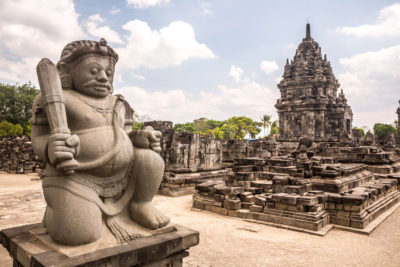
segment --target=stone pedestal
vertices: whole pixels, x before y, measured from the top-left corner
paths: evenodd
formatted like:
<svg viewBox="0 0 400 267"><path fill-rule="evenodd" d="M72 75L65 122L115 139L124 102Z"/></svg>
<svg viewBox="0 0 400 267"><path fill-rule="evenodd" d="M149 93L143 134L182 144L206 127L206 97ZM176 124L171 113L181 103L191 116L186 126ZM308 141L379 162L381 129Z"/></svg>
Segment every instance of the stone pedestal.
<svg viewBox="0 0 400 267"><path fill-rule="evenodd" d="M9 252L14 261L14 266L30 266L34 267L43 266L172 266L182 266L182 259L190 254L186 250L199 243L199 232L184 227L176 225L174 231L154 235L144 238L138 239L122 244L117 244L104 248L92 250L86 245L82 249L81 253L77 253L75 247L73 253L68 253L69 248L65 246L59 249L56 247L52 247L42 241L39 236L44 234L38 233L42 227L41 223L0 230L0 239L2 244Z"/></svg>

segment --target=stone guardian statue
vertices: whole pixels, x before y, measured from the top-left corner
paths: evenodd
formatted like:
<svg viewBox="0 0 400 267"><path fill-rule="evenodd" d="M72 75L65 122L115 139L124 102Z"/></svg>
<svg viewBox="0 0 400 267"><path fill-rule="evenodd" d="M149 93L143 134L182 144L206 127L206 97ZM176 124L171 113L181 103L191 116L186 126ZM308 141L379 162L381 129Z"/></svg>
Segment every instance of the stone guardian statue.
<svg viewBox="0 0 400 267"><path fill-rule="evenodd" d="M63 50L56 67L49 59L43 59L39 64L37 69L41 92L35 99L33 104L32 129L32 143L34 151L46 164L43 182L43 192L47 205L43 221L49 235L56 243L73 246L91 243L101 238L104 223L119 242L125 242L141 236L126 227L128 221L132 221L146 228L154 230L166 226L169 222L169 218L156 209L152 204L152 200L160 184L164 170L164 163L159 154L161 133L150 127L138 131L132 132L133 111L126 100L120 95L113 95L113 81L115 66L118 60L116 52L102 39L98 42L85 40L70 42Z"/></svg>

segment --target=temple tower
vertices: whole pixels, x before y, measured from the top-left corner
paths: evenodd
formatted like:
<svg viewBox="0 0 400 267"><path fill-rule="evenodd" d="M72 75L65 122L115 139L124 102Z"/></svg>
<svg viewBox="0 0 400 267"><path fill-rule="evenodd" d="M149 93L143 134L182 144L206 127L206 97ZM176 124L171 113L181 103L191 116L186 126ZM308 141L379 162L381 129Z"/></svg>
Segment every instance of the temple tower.
<svg viewBox="0 0 400 267"><path fill-rule="evenodd" d="M280 136L279 141L297 141L302 137L306 136L312 138L316 141L339 141L340 136L351 134L352 122L353 115L342 89L338 95L340 85L333 73L331 65L326 56L322 57L320 45L311 38L311 31L310 24L306 25L306 36L299 45L296 51L294 58L290 61L287 59L284 69L283 78L279 84L277 85L281 93L281 97L277 102L275 106L279 116Z"/></svg>

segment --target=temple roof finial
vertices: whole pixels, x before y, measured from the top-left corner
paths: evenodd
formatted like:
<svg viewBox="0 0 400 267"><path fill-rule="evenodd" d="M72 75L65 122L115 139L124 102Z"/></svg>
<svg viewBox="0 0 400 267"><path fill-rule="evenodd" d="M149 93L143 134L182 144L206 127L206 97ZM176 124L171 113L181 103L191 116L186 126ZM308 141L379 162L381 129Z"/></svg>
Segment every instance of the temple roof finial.
<svg viewBox="0 0 400 267"><path fill-rule="evenodd" d="M310 24L308 23L307 22L306 29L306 38L304 39L309 40L311 39L311 33L309 32L311 32L310 28Z"/></svg>

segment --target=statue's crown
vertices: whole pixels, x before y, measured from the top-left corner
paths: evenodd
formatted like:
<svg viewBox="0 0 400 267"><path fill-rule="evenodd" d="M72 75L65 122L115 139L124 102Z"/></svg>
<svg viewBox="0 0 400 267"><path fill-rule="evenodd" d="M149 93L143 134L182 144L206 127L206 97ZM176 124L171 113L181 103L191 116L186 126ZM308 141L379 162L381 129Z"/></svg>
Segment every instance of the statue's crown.
<svg viewBox="0 0 400 267"><path fill-rule="evenodd" d="M102 37L99 42L94 41L90 40L84 40L74 41L66 45L62 51L60 59L60 62L68 63L72 63L77 59L85 55L90 54L99 54L104 56L108 56L114 58L116 63L118 60L118 55L111 47L107 45L107 41Z"/></svg>

